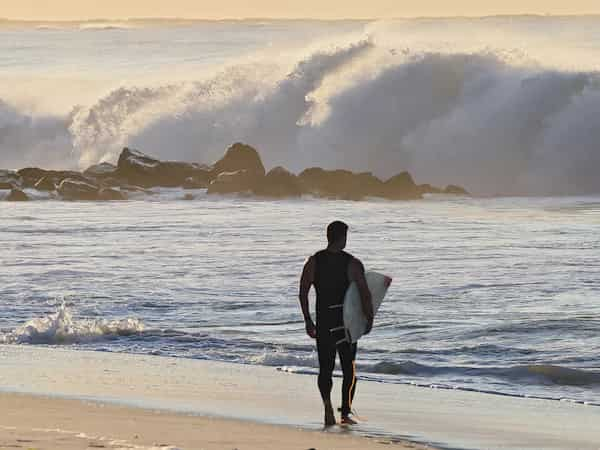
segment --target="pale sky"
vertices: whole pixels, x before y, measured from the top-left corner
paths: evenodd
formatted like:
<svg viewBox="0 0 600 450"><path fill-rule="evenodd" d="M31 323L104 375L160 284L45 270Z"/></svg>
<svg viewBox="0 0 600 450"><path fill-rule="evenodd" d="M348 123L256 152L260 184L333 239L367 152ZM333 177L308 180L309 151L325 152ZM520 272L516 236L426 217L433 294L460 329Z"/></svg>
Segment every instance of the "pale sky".
<svg viewBox="0 0 600 450"><path fill-rule="evenodd" d="M302 0L295 1L283 0L213 0L209 1L197 0L0 0L0 17L15 19L40 20L65 20L99 18L159 17L202 18L208 19L258 17L271 18L294 17L328 18L375 18L429 16L481 15L530 13L537 14L600 14L600 0L509 0L497 1L473 0Z"/></svg>

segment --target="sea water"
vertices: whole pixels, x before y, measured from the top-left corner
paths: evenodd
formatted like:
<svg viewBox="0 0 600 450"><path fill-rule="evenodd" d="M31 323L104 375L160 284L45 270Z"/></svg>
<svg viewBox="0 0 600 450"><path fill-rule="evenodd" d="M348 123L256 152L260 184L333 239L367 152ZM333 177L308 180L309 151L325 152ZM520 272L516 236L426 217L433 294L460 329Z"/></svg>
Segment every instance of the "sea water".
<svg viewBox="0 0 600 450"><path fill-rule="evenodd" d="M307 257L324 246L326 223L337 218L350 223L349 251L362 260L367 268L393 276L394 282L376 320L374 331L359 343L358 370L364 377L385 382L480 390L508 394L600 403L599 271L600 265L600 197L472 199L429 199L409 203L324 201L311 199L278 202L210 197L199 191L195 201L176 200L185 194L172 192L152 199L112 204L39 201L17 206L1 202L1 249L0 297L3 309L0 340L17 345L66 345L78 348L218 360L271 366L292 372L313 373L318 365L313 341L305 334L297 297L300 272Z"/></svg>
<svg viewBox="0 0 600 450"><path fill-rule="evenodd" d="M295 171L312 166L370 171L383 178L408 169L419 183L463 185L478 197L472 199L431 197L419 202L347 202L306 199L273 202L208 196L202 191L194 192L195 201L183 201L184 192L169 189L119 204L63 203L30 192L38 201L16 205L0 202L0 341L18 345L63 345L88 349L222 360L272 366L288 371L314 373L317 365L313 342L304 334L297 298L299 274L307 257L324 246L324 229L330 219L343 219L350 224L349 250L368 267L388 274L395 279L372 334L360 342L358 369L364 377L385 382L488 391L498 393L600 403L599 277L600 169L599 17L495 17L472 19L401 20L370 22L266 21L212 22L150 21L63 23L0 22L0 168L15 169L27 166L82 169L102 161L114 162L125 144L162 158L212 163L236 140L257 146L268 169L281 164Z"/></svg>

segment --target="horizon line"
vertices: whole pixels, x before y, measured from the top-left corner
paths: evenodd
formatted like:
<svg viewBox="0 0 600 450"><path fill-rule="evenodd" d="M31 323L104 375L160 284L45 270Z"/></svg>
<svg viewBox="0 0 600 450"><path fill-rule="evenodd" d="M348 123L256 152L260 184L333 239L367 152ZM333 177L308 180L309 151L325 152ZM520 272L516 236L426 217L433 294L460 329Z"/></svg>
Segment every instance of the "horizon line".
<svg viewBox="0 0 600 450"><path fill-rule="evenodd" d="M477 19L526 17L547 18L573 18L600 17L600 12L592 13L557 14L547 13L525 13L503 14L469 15L425 15L382 17L341 17L337 18L315 17L265 17L259 16L237 17L208 18L196 17L167 16L149 17L140 16L124 17L107 17L85 18L61 19L30 19L6 17L0 17L0 22L37 23L41 22L62 23L70 23L116 21L181 21L196 22L255 21L318 21L325 22L348 21L374 21L397 20L448 19Z"/></svg>

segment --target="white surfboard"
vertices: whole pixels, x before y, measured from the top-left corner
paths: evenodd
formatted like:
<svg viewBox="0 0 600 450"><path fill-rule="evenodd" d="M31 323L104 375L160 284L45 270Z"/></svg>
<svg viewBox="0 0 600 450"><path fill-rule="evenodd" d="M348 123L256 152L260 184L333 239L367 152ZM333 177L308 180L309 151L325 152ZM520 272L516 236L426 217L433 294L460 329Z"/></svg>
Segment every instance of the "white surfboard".
<svg viewBox="0 0 600 450"><path fill-rule="evenodd" d="M367 325L367 320L363 313L362 304L359 291L355 282L352 282L345 296L343 311L346 336L349 342L355 343L365 334ZM374 315L376 315L391 283L391 278L379 273L373 272L366 272L365 277L372 296L373 309Z"/></svg>

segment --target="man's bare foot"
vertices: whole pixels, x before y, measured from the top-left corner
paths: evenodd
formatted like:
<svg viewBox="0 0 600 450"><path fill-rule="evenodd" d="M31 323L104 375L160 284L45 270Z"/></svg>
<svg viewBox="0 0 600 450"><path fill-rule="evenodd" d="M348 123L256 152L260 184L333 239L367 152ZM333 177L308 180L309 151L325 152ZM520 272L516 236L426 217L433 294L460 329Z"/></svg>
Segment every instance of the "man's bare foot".
<svg viewBox="0 0 600 450"><path fill-rule="evenodd" d="M325 411L324 418L324 424L327 428L336 424L336 420L333 408L331 404L332 403L326 403L324 406Z"/></svg>
<svg viewBox="0 0 600 450"><path fill-rule="evenodd" d="M353 419L350 415L345 415L347 416L342 416L341 420L341 424L344 425L354 425L358 423L357 421Z"/></svg>

